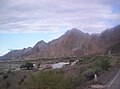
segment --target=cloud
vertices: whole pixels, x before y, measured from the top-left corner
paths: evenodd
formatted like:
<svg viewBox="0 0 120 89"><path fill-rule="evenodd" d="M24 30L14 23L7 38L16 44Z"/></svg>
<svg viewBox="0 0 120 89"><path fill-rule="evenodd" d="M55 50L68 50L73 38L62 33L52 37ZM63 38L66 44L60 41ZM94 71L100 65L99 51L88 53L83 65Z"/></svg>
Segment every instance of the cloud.
<svg viewBox="0 0 120 89"><path fill-rule="evenodd" d="M54 32L59 31L63 29L68 30L75 27L86 32L92 33L95 32L100 32L103 30L118 24L120 24L120 12L117 10L116 12L116 9L119 9L120 1L118 0L90 0L92 1L86 0L53 0L55 1L49 0L5 0L1 0L0 3L0 32L1 34L10 33L33 33L53 31Z"/></svg>

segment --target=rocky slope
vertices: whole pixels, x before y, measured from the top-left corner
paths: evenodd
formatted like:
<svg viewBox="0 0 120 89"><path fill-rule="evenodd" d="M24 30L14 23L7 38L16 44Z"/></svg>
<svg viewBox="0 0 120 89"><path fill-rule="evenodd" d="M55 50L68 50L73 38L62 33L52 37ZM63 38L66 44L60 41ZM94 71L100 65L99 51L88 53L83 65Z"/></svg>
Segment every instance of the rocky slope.
<svg viewBox="0 0 120 89"><path fill-rule="evenodd" d="M29 56L29 58L36 58L34 57L42 58L40 57L45 58L50 58L65 57L74 57L79 56L90 55L101 54L101 52L103 52L102 46L101 48L98 44L97 45L98 41L97 36L95 39L94 36L87 34L89 33L84 33L76 29L73 29L68 31L67 32L57 39L54 40L48 43L46 48L44 50L40 51L39 52Z"/></svg>
<svg viewBox="0 0 120 89"><path fill-rule="evenodd" d="M68 57L72 57L90 55L95 55L102 54L110 50L110 47L112 47L119 42L120 42L120 25L117 26L113 28L109 29L108 29L104 31L100 34L93 34L91 35L87 33L85 33L79 30L74 28L70 30L67 31L67 32L57 39L51 41L47 43L43 41L39 41L33 48L29 48L31 47L25 49L25 48L21 50L15 50L11 51L2 57L3 58L21 58L28 59L33 58L31 59L46 58L51 58Z"/></svg>
<svg viewBox="0 0 120 89"><path fill-rule="evenodd" d="M120 48L119 46L120 42L120 25L118 25L110 29L108 29L104 31L100 34L100 38L105 45L106 47L106 51L109 51L110 49L111 53L119 53L120 51L119 52Z"/></svg>

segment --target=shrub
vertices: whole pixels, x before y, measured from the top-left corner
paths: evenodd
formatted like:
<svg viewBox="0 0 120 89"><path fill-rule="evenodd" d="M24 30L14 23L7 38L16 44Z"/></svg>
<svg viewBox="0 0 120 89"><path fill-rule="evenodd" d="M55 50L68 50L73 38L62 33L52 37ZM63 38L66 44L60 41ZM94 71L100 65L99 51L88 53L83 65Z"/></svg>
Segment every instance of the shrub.
<svg viewBox="0 0 120 89"><path fill-rule="evenodd" d="M102 59L98 62L98 66L103 70L109 71L108 70L110 67L110 61L107 59Z"/></svg>
<svg viewBox="0 0 120 89"><path fill-rule="evenodd" d="M3 79L7 79L8 77L7 73L6 75L5 73L3 76Z"/></svg>
<svg viewBox="0 0 120 89"><path fill-rule="evenodd" d="M11 76L12 74L14 77L15 73L16 72L11 72Z"/></svg>
<svg viewBox="0 0 120 89"><path fill-rule="evenodd" d="M7 88L6 89L10 87L11 85L9 81L5 81L3 84L3 87Z"/></svg>
<svg viewBox="0 0 120 89"><path fill-rule="evenodd" d="M90 68L88 69L84 72L83 73L84 77L88 80L92 80L94 78L95 70L94 70Z"/></svg>
<svg viewBox="0 0 120 89"><path fill-rule="evenodd" d="M80 76L75 76L71 78L72 83L74 87L76 87L84 83L85 81L85 79L83 75L78 75Z"/></svg>
<svg viewBox="0 0 120 89"><path fill-rule="evenodd" d="M5 72L0 72L0 75L3 75L4 73Z"/></svg>
<svg viewBox="0 0 120 89"><path fill-rule="evenodd" d="M90 69L94 70L95 73L98 74L102 71L102 68L99 66L95 64L91 64L87 67Z"/></svg>
<svg viewBox="0 0 120 89"><path fill-rule="evenodd" d="M23 75L24 80L27 76L25 75Z"/></svg>
<svg viewBox="0 0 120 89"><path fill-rule="evenodd" d="M21 85L24 81L23 77L19 82L19 85Z"/></svg>
<svg viewBox="0 0 120 89"><path fill-rule="evenodd" d="M94 69L95 73L98 74L102 71L102 68L98 67L97 65Z"/></svg>
<svg viewBox="0 0 120 89"><path fill-rule="evenodd" d="M20 81L22 83L24 81L23 77Z"/></svg>
<svg viewBox="0 0 120 89"><path fill-rule="evenodd" d="M34 76L32 76L27 80L24 82L24 89L71 89L72 87L71 80L67 77L66 77L62 74L58 74L52 71L40 71L42 72Z"/></svg>
<svg viewBox="0 0 120 89"><path fill-rule="evenodd" d="M7 69L7 73L11 73L11 72L10 68L8 71Z"/></svg>

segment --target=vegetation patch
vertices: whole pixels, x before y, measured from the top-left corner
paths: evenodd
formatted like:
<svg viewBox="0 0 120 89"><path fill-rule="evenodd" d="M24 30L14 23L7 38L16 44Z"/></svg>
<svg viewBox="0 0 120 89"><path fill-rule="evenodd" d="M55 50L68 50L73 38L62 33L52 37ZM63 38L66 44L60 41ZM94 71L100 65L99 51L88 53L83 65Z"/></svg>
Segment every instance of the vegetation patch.
<svg viewBox="0 0 120 89"><path fill-rule="evenodd" d="M110 64L110 60L108 59L100 59L102 60L98 60L100 61L96 63L98 67L99 67L103 70L108 71L111 65Z"/></svg>
<svg viewBox="0 0 120 89"><path fill-rule="evenodd" d="M90 68L88 69L84 72L83 71L84 78L85 76L86 80L92 80L94 78L95 70L94 70Z"/></svg>
<svg viewBox="0 0 120 89"><path fill-rule="evenodd" d="M76 87L83 84L84 82L85 84L85 77L81 74L78 76L71 77L71 82L72 80L73 87Z"/></svg>
<svg viewBox="0 0 120 89"><path fill-rule="evenodd" d="M52 71L41 71L40 73L34 76L32 76L24 82L24 89L72 89L73 86L72 85L71 79L62 74L59 74Z"/></svg>
<svg viewBox="0 0 120 89"><path fill-rule="evenodd" d="M3 79L7 79L8 77L7 73L6 75L5 73L3 76Z"/></svg>
<svg viewBox="0 0 120 89"><path fill-rule="evenodd" d="M11 85L9 81L5 81L3 84L3 87L6 89L8 89Z"/></svg>
<svg viewBox="0 0 120 89"><path fill-rule="evenodd" d="M5 72L0 72L0 75L3 75L4 73Z"/></svg>

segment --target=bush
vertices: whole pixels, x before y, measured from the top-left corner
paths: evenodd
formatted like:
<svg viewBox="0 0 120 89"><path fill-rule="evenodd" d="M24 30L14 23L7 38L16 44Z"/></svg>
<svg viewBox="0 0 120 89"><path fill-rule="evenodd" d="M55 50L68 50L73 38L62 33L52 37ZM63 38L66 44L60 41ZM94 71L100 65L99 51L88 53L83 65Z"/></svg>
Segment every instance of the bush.
<svg viewBox="0 0 120 89"><path fill-rule="evenodd" d="M72 89L72 86L70 78L66 77L62 74L58 74L52 71L40 71L42 72L34 76L32 76L27 80L24 82L24 89Z"/></svg>
<svg viewBox="0 0 120 89"><path fill-rule="evenodd" d="M3 74L3 79L7 79L8 77L8 75L6 73L4 76Z"/></svg>
<svg viewBox="0 0 120 89"><path fill-rule="evenodd" d="M78 75L80 76L75 76L71 78L72 83L74 87L76 87L84 83L85 81L85 79L83 75Z"/></svg>
<svg viewBox="0 0 120 89"><path fill-rule="evenodd" d="M14 77L15 73L16 72L11 72L11 76L12 74Z"/></svg>
<svg viewBox="0 0 120 89"><path fill-rule="evenodd" d="M23 75L24 80L27 76L25 75Z"/></svg>
<svg viewBox="0 0 120 89"><path fill-rule="evenodd" d="M7 69L7 73L11 73L11 72L10 68L8 71Z"/></svg>
<svg viewBox="0 0 120 89"><path fill-rule="evenodd" d="M10 87L11 85L9 81L5 81L3 84L3 87L7 88L6 89Z"/></svg>
<svg viewBox="0 0 120 89"><path fill-rule="evenodd" d="M97 66L94 68L95 74L98 74L99 75L102 70L103 69Z"/></svg>
<svg viewBox="0 0 120 89"><path fill-rule="evenodd" d="M4 73L5 72L0 72L0 75L3 75Z"/></svg>
<svg viewBox="0 0 120 89"><path fill-rule="evenodd" d="M23 77L19 82L19 85L21 85L24 81Z"/></svg>
<svg viewBox="0 0 120 89"><path fill-rule="evenodd" d="M88 69L84 72L83 73L84 77L88 80L92 80L94 78L95 70L94 70L90 68Z"/></svg>
<svg viewBox="0 0 120 89"><path fill-rule="evenodd" d="M110 67L110 61L107 59L101 59L99 63L98 61L98 66L103 70L109 71L108 70Z"/></svg>

